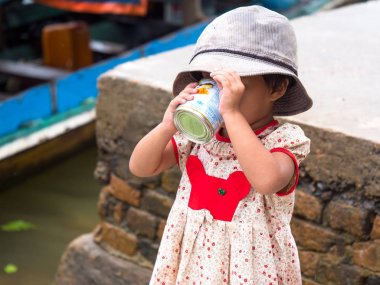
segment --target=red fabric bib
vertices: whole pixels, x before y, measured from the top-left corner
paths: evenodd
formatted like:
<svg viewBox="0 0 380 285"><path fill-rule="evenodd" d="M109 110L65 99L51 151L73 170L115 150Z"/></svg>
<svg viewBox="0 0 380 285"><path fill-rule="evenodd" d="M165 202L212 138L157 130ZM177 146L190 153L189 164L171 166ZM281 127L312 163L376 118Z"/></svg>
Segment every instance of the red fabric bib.
<svg viewBox="0 0 380 285"><path fill-rule="evenodd" d="M242 171L235 171L229 175L228 180L207 175L203 166L202 163L197 156L190 155L187 160L186 165L187 173L192 187L188 205L192 210L208 209L214 218L215 219L225 221L231 221L239 202L240 201L247 196L250 190L250 184Z"/></svg>

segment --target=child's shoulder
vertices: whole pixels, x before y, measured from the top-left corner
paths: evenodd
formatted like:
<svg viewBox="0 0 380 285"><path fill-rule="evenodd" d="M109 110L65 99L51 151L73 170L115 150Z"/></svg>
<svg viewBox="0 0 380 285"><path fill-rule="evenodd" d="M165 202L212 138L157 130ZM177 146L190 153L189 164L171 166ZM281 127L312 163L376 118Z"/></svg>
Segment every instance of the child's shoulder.
<svg viewBox="0 0 380 285"><path fill-rule="evenodd" d="M301 158L304 157L310 152L310 140L305 134L303 130L299 125L292 123L288 122L284 122L279 124L267 135L261 140L269 150L285 149L290 151L294 154L299 154Z"/></svg>
<svg viewBox="0 0 380 285"><path fill-rule="evenodd" d="M283 123L279 123L275 128L275 129L270 135L274 136L279 135L284 136L306 136L304 130L298 125L294 123L288 122L281 122Z"/></svg>

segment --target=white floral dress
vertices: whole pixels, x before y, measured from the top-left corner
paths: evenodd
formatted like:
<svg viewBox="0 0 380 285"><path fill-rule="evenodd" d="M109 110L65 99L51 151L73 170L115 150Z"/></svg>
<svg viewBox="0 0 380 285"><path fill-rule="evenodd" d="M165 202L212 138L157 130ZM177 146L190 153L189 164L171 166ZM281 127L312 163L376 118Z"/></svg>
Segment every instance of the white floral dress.
<svg viewBox="0 0 380 285"><path fill-rule="evenodd" d="M226 284L235 285L246 284L269 285L282 284L297 285L302 284L300 267L297 248L289 226L294 206L294 190L298 181L298 166L310 151L310 141L299 126L289 123L281 124L275 120L255 133L270 152L279 151L286 153L293 159L296 167L295 175L289 185L286 194L278 194L262 195L251 188L241 169L229 139L218 134L208 143L201 145L192 143L178 133L172 139L177 159L182 175L175 201L168 217L151 279L149 285L200 284L221 285Z"/></svg>

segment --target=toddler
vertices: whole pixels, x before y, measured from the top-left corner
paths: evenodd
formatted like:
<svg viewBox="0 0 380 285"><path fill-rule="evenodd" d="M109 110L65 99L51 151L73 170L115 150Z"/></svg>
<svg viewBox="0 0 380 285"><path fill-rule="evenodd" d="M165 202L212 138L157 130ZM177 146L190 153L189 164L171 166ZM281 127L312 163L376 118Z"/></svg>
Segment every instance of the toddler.
<svg viewBox="0 0 380 285"><path fill-rule="evenodd" d="M286 17L260 6L248 6L232 10L214 19L204 30L197 41L194 52L187 69L178 74L173 85L174 98L170 103L160 124L151 131L137 144L130 158L130 169L133 174L143 177L156 175L176 164L181 168L182 175L175 201L168 217L151 279L150 285L185 285L190 284L221 285L225 284L236 285L244 284L271 285L279 284L296 285L302 284L298 252L291 230L290 225L294 204L294 191L298 181L299 164L310 151L310 141L298 125L287 123L280 124L274 117L292 115L306 111L312 106L312 102L297 75L296 50L296 40L294 32ZM215 79L220 89L220 101L219 110L225 122L211 140L204 144L195 144L188 140L175 129L173 115L177 106L195 97L197 81L203 77Z"/></svg>

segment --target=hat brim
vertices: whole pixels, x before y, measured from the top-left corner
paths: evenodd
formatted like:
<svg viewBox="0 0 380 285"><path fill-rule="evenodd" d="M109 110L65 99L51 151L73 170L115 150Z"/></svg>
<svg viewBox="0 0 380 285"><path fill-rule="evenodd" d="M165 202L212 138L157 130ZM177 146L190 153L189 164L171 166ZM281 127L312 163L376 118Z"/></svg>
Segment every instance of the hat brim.
<svg viewBox="0 0 380 285"><path fill-rule="evenodd" d="M241 77L269 74L282 74L291 76L295 79L295 83L289 87L284 95L273 104L273 114L277 116L288 116L297 114L305 111L311 108L313 103L302 83L297 76L293 72L286 68L275 64L260 60L251 58L245 58L241 56L237 56L232 54L217 53L198 54L188 66L187 70L180 72L176 77L173 84L173 93L176 97L189 83L200 80L191 73L198 71L211 72L220 69L227 69L225 68L236 70Z"/></svg>

